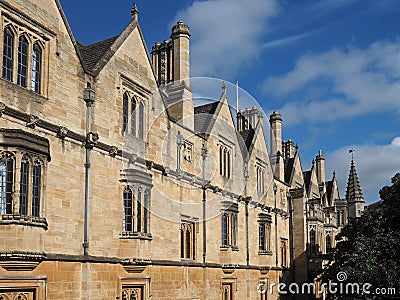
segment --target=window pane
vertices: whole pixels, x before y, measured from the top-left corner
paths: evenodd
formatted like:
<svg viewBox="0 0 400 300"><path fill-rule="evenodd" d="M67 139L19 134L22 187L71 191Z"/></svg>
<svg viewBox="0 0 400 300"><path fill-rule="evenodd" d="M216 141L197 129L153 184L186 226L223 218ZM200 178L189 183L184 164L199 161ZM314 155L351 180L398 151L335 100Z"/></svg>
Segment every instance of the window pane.
<svg viewBox="0 0 400 300"><path fill-rule="evenodd" d="M8 28L6 28L4 32L3 53L3 66L2 77L5 79L12 81L13 77L13 59L14 39L14 35L12 31Z"/></svg>
<svg viewBox="0 0 400 300"><path fill-rule="evenodd" d="M17 84L21 86L26 87L27 69L27 64L28 46L28 42L24 35L19 38L18 53L18 69Z"/></svg>
<svg viewBox="0 0 400 300"><path fill-rule="evenodd" d="M180 232L181 234L181 258L184 258L185 256L185 231L183 227L183 226L182 224Z"/></svg>
<svg viewBox="0 0 400 300"><path fill-rule="evenodd" d="M40 89L41 89L40 85L41 77L41 69L42 51L38 44L34 44L33 48L32 57L32 73L31 86L31 90L35 92L40 93Z"/></svg>
<svg viewBox="0 0 400 300"><path fill-rule="evenodd" d="M29 165L28 163L24 158L21 163L21 169L20 190L20 206L19 213L22 215L27 215L27 207L28 187L28 179Z"/></svg>
<svg viewBox="0 0 400 300"><path fill-rule="evenodd" d="M187 229L186 232L186 258L189 259L191 258L191 234L189 229Z"/></svg>
<svg viewBox="0 0 400 300"><path fill-rule="evenodd" d="M223 215L222 218L222 246L228 246L228 219L227 215Z"/></svg>
<svg viewBox="0 0 400 300"><path fill-rule="evenodd" d="M123 114L122 127L122 132L125 132L127 127L128 119L128 95L125 93L123 96L123 104L122 102L123 107L122 116Z"/></svg>
<svg viewBox="0 0 400 300"><path fill-rule="evenodd" d="M142 231L142 205L141 200L142 202L141 196L141 192L139 189L138 193L137 206L137 231L140 232Z"/></svg>
<svg viewBox="0 0 400 300"><path fill-rule="evenodd" d="M131 100L131 134L134 136L136 136L136 99L133 97Z"/></svg>
<svg viewBox="0 0 400 300"><path fill-rule="evenodd" d="M132 192L130 188L125 188L123 196L124 204L124 231L131 232L133 228L132 219Z"/></svg>
<svg viewBox="0 0 400 300"><path fill-rule="evenodd" d="M140 102L139 105L139 120L138 129L138 137L141 139L145 138L144 137L144 106L142 102Z"/></svg>
<svg viewBox="0 0 400 300"><path fill-rule="evenodd" d="M265 251L265 227L264 223L260 223L259 226L259 251Z"/></svg>
<svg viewBox="0 0 400 300"><path fill-rule="evenodd" d="M32 204L32 216L37 217L39 217L40 205L40 186L41 178L41 166L39 162L35 162L33 169L33 183Z"/></svg>
<svg viewBox="0 0 400 300"><path fill-rule="evenodd" d="M12 214L12 196L13 174L13 160L8 157L2 157L0 160L0 214Z"/></svg>

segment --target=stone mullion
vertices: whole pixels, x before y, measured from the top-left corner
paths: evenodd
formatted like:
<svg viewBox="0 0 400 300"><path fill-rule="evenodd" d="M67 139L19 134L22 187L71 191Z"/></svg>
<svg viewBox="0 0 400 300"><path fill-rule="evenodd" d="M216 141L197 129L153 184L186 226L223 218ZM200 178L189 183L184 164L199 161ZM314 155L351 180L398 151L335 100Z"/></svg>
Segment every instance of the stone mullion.
<svg viewBox="0 0 400 300"><path fill-rule="evenodd" d="M20 190L21 170L21 163L23 155L21 152L17 152L15 156L15 165L14 170L15 170L13 186L14 186L13 199L13 214L19 214L20 204Z"/></svg>

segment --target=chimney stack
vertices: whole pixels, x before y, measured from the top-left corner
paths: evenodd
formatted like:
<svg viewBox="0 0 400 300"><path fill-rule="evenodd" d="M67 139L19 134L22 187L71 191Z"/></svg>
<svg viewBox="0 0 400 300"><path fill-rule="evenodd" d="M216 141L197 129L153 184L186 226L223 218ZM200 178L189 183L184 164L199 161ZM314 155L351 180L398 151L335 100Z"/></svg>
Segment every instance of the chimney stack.
<svg viewBox="0 0 400 300"><path fill-rule="evenodd" d="M270 143L271 155L277 155L278 150L280 153L282 150L282 116L276 111L274 111L270 116L269 123L270 121Z"/></svg>
<svg viewBox="0 0 400 300"><path fill-rule="evenodd" d="M323 155L321 149L316 157L316 172L318 183L319 185L324 184L325 184L325 158Z"/></svg>
<svg viewBox="0 0 400 300"><path fill-rule="evenodd" d="M173 26L171 35L173 52L173 81L177 81L188 80L190 76L190 31L189 26L184 23L183 21L179 21L175 26ZM189 86L189 83L186 84Z"/></svg>

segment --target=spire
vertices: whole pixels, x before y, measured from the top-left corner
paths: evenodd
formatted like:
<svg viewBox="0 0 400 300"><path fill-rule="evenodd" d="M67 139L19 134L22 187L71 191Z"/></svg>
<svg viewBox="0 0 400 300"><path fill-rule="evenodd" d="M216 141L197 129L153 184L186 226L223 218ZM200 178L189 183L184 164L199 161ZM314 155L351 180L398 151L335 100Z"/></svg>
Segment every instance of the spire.
<svg viewBox="0 0 400 300"><path fill-rule="evenodd" d="M364 202L364 200L360 185L355 166L353 158L352 158L351 162L351 166L346 191L346 199L348 203L355 202Z"/></svg>
<svg viewBox="0 0 400 300"><path fill-rule="evenodd" d="M132 19L136 20L137 22L139 10L138 9L136 3L134 3L132 8L131 11Z"/></svg>

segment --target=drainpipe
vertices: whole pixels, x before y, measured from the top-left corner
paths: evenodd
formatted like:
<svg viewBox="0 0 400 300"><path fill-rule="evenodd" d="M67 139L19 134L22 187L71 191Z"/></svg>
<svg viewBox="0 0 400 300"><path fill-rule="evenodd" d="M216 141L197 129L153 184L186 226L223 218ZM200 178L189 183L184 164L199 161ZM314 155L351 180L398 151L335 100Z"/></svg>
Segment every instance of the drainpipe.
<svg viewBox="0 0 400 300"><path fill-rule="evenodd" d="M246 264L249 265L249 257L250 253L249 248L249 213L248 206L249 202L248 193L248 182L249 176L248 165L248 161L245 161L245 166L244 164L245 171L244 169L245 188L245 207L246 227Z"/></svg>
<svg viewBox="0 0 400 300"><path fill-rule="evenodd" d="M86 151L85 174L85 194L84 217L84 243L83 241L84 256L88 256L89 248L89 222L90 200L90 152L95 145L99 138L97 134L91 132L91 125L92 121L91 119L92 111L92 107L94 103L95 95L95 91L91 87L89 82L84 92L84 100L86 103L86 141L85 145Z"/></svg>
<svg viewBox="0 0 400 300"><path fill-rule="evenodd" d="M178 133L176 137L177 151L177 172L181 172L181 147L183 143L183 137L180 132L179 130Z"/></svg>
<svg viewBox="0 0 400 300"><path fill-rule="evenodd" d="M203 264L207 263L206 262L206 251L207 247L206 242L206 195L207 185L203 185L203 197L202 201L203 217ZM206 164L206 159L208 152L208 150L204 143L201 149L201 155L203 159L202 172L202 176L205 181L206 174L205 170Z"/></svg>
<svg viewBox="0 0 400 300"><path fill-rule="evenodd" d="M277 219L277 201L276 197L277 189L277 185L274 183L273 189L274 193L274 202L275 220L275 241L276 263L276 267L278 267L278 236Z"/></svg>
<svg viewBox="0 0 400 300"><path fill-rule="evenodd" d="M294 240L294 211L293 198L289 191L287 191L287 194L289 198L289 204L290 216L290 220L291 240L291 258L292 274L293 282L295 282L295 272L296 266L294 256L295 249Z"/></svg>

